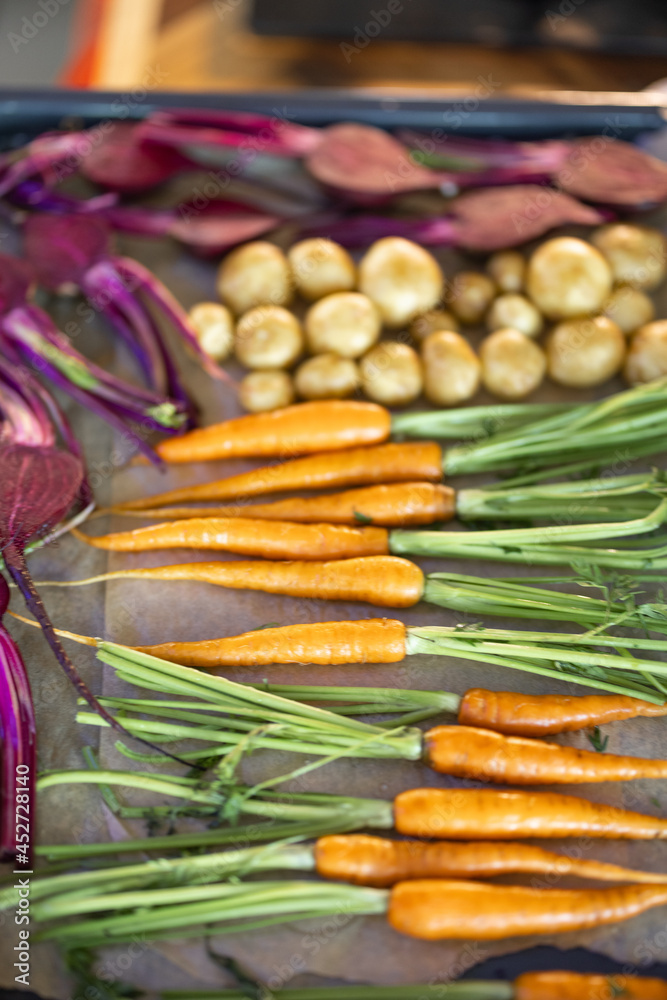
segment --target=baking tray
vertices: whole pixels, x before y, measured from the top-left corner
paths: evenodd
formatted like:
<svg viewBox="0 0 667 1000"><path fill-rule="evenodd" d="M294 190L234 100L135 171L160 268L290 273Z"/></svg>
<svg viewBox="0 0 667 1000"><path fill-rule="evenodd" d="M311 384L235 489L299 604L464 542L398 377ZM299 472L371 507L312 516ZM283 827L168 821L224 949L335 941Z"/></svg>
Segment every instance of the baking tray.
<svg viewBox="0 0 667 1000"><path fill-rule="evenodd" d="M140 117L159 107L182 106L233 108L271 113L278 106L283 114L305 124L324 124L342 119L356 119L381 126L427 128L439 123L458 98L373 96L337 91L278 94L153 94L135 101L127 93L33 92L0 92L2 142L7 149L49 127L89 125L106 118ZM49 591L48 606L59 625L132 643L156 641L167 637L184 639L232 633L270 621L289 622L367 616L370 608L221 592L193 585L185 603L182 590L114 585L83 592ZM627 139L640 133L657 135L664 125L660 100L631 104L629 94L614 104L590 94L568 104L514 99L483 102L463 123L461 134L521 137L578 135L602 131L612 114ZM40 722L42 767L78 766L80 745L94 741L95 733L72 726L74 698L39 637L26 629L16 629L33 677ZM98 421L69 407L96 477L100 502L139 491L139 478L152 480L154 489L162 489L190 477L201 480L247 468L251 463L230 463L166 472L113 468L111 433ZM428 665L425 657L417 667L353 667L321 672L321 683L387 683L461 690L472 683L546 690L539 678L456 664L446 671L441 660ZM527 950L520 941L512 954L497 956L493 949L471 947L456 968L466 976L514 976L527 969L560 967L605 972L627 970L628 960L613 961L621 952L614 944L616 930L608 931L607 955L579 948L567 952L542 944ZM315 963L310 976L401 981L402 958L425 946L405 939L387 941L366 921L366 930L349 937L345 959ZM122 247L152 268L186 306L214 294L215 264L196 260L169 242L124 238ZM95 789L77 787L51 795L41 818L43 840L95 840L109 835ZM358 794L390 796L417 783L444 785L445 781L411 764L373 765L338 763L335 786ZM150 557L109 557L67 539L34 557L35 578L75 577L134 562L147 565ZM657 910L647 922L638 921L634 966L641 972L667 976L664 918ZM608 729L614 751L658 754L667 734L667 721L638 720ZM234 403L185 359L184 370L208 421L234 415ZM201 953L189 962L176 944L164 953L171 987L209 984L209 978L199 979L195 967L214 977L216 967ZM102 325L94 322L86 332L85 350L98 361L131 376L133 366ZM216 950L231 953L264 979L270 978L272 960L263 961L261 935L216 939ZM665 865L665 845L616 845L596 845L594 855L627 863ZM46 995L64 996L57 959L45 957L32 982ZM403 616L410 623L451 623L456 619L445 611L421 606ZM146 955L132 966L132 977L159 985L160 960ZM591 786L578 793L618 804L623 799L621 787ZM447 978L452 972L426 961L410 981ZM95 690L109 689L92 660L76 656ZM448 249L439 255L448 274L471 260ZM330 790L334 769L315 773L310 787ZM47 302L57 320L65 323L75 304ZM274 765L260 755L248 764L248 777ZM631 807L644 809L647 792L633 785ZM298 671L274 667L271 679L295 680ZM0 964L0 986L10 986L12 977ZM554 386L546 386L542 398L563 398ZM282 940L277 932L277 947L290 948L291 930ZM663 288L659 314L667 316L667 291ZM109 757L113 752L109 740L102 739L102 750ZM460 565L461 572L476 572L471 563ZM258 672L246 671L247 679L260 679ZM172 554L152 560L170 563ZM381 963L371 961L384 952ZM579 392L568 398L585 399ZM298 975L288 984L299 985Z"/></svg>

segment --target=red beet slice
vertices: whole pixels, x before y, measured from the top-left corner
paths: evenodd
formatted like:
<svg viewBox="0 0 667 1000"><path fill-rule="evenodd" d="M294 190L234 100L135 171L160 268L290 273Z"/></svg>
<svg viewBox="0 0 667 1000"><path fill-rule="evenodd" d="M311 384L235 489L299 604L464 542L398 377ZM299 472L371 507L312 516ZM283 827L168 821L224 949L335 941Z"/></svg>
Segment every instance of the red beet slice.
<svg viewBox="0 0 667 1000"><path fill-rule="evenodd" d="M542 235L551 229L569 223L596 225L606 220L596 209L581 203L569 195L545 186L527 184L468 191L458 197L449 205L457 244L472 250L491 251L521 244Z"/></svg>
<svg viewBox="0 0 667 1000"><path fill-rule="evenodd" d="M564 190L580 198L605 204L639 208L659 204L667 198L667 164L651 156L636 146L604 136L591 136L574 141L570 152L563 165L555 174L555 181Z"/></svg>
<svg viewBox="0 0 667 1000"><path fill-rule="evenodd" d="M382 130L366 125L354 123L343 123L323 129L321 144L306 158L306 166L315 178L328 187L343 192L388 199L399 192L438 187L443 178L440 173L420 166L413 162L406 148L401 142Z"/></svg>
<svg viewBox="0 0 667 1000"><path fill-rule="evenodd" d="M178 151L170 147L140 142L137 125L127 123L114 123L110 130L101 135L82 159L80 169L82 174L96 184L122 193L135 193L151 189L186 169L192 169L192 163Z"/></svg>

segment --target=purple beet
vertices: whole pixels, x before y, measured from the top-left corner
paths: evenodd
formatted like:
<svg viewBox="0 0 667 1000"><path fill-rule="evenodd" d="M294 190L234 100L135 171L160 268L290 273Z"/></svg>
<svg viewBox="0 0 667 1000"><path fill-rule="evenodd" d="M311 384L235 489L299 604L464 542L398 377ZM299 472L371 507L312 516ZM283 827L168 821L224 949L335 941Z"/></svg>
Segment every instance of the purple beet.
<svg viewBox="0 0 667 1000"><path fill-rule="evenodd" d="M128 194L149 190L187 169L193 169L192 162L177 150L167 146L157 146L142 142L136 124L118 122L102 135L81 160L80 171L90 181L117 192Z"/></svg>
<svg viewBox="0 0 667 1000"><path fill-rule="evenodd" d="M253 113L182 108L155 112L137 127L140 140L171 146L229 147L239 149L242 159L245 153L252 157L259 153L291 157L300 157L306 155L318 146L321 140L321 130L297 124L277 115L271 117Z"/></svg>
<svg viewBox="0 0 667 1000"><path fill-rule="evenodd" d="M39 282L49 289L57 290L64 284L73 283L86 295L94 309L103 313L127 341L136 355L152 388L184 404L188 401L165 342L146 304L146 299L153 303L176 331L211 376L228 380L227 374L201 349L185 312L176 300L153 274L133 259L114 255L110 250L110 226L101 218L88 215L55 216L46 214L29 216L25 226L25 251Z"/></svg>
<svg viewBox="0 0 667 1000"><path fill-rule="evenodd" d="M0 356L15 366L22 378L25 364L42 373L81 404L94 412L135 442L137 448L153 461L158 461L155 453L145 439L145 429L175 432L184 426L188 418L184 405L152 390L133 386L92 363L75 349L68 338L59 331L45 312L29 302L31 275L26 262L0 253ZM64 438L73 451L73 439L63 432Z"/></svg>
<svg viewBox="0 0 667 1000"><path fill-rule="evenodd" d="M648 208L659 204L667 198L667 164L651 156L636 146L604 136L594 136L580 139L572 143L570 153L553 177L560 188L582 199L599 203L630 208Z"/></svg>
<svg viewBox="0 0 667 1000"><path fill-rule="evenodd" d="M29 609L39 624L58 661L81 697L115 729L125 734L123 727L99 704L84 682L64 649L32 580L25 558L26 549L39 540L45 538L87 493L85 471L79 448L71 437L63 443L74 450L65 450L56 443L56 429L67 424L56 403L39 384L30 371L0 360L0 553L6 571L21 592ZM34 767L34 718L29 685L19 653L4 628L0 624L0 717L3 740L2 766L3 784L2 849L11 854L6 812L6 776L9 762ZM0 575L0 619L4 614L8 601L7 582ZM52 414L58 414L55 424L51 423ZM29 776L34 784L35 772Z"/></svg>
<svg viewBox="0 0 667 1000"><path fill-rule="evenodd" d="M17 831L17 791L25 795L19 801L26 806L22 811L35 825L36 729L34 708L27 671L18 648L1 622L9 604L10 592L4 577L0 576L0 736L2 751L0 762L0 862L12 862L14 868L19 857L26 868L31 868L31 845L24 831Z"/></svg>
<svg viewBox="0 0 667 1000"><path fill-rule="evenodd" d="M517 185L473 190L460 195L449 204L449 213L441 217L418 220L361 214L315 226L309 225L300 232L302 236L325 236L350 247L364 246L385 236L401 236L426 245L459 246L468 250L489 252L522 244L540 236L555 227L567 224L597 225L607 220L607 216L567 195L552 188L536 185Z"/></svg>
<svg viewBox="0 0 667 1000"><path fill-rule="evenodd" d="M201 208L194 204L185 203L177 209L157 211L136 206L116 206L105 212L103 217L117 230L142 235L167 235L179 241L201 256L215 256L240 243L261 237L286 221L284 217L267 213L253 207L223 199L214 199Z"/></svg>

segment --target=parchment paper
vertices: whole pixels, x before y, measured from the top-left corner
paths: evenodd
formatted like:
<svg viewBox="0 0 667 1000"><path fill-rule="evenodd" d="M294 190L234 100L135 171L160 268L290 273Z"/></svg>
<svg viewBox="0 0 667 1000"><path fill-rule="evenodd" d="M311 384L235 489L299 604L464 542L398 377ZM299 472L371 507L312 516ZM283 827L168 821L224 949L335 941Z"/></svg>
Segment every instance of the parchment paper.
<svg viewBox="0 0 667 1000"><path fill-rule="evenodd" d="M273 988L298 984L304 977L325 976L338 980L399 983L451 980L484 959L542 943L565 949L583 945L638 969L667 958L667 914L661 909L617 926L584 933L497 942L423 943L395 934L380 917L350 919L345 913L323 921L289 924L273 929L215 937L210 945L218 955L235 957L247 971ZM365 605L299 600L192 584L119 581L78 590L49 590L46 601L56 623L64 628L100 635L132 645L169 640L191 640L233 634L271 622L282 624L375 616L382 613ZM442 689L462 693L472 685L537 692L586 693L584 688L522 673L424 655L393 666L366 665L313 669L281 666L233 672L236 680L300 681ZM38 633L10 624L24 651L34 685L40 731L40 767L81 767L80 745L97 745L100 729L74 725L74 696ZM253 466L252 462L230 462L157 470L144 466L115 467L109 432L94 418L79 414L76 423L86 441L101 503L228 475ZM113 969L136 985L154 989L230 985L230 976L207 955L203 942L186 941L111 950L102 957L102 969ZM314 771L292 788L389 799L409 787L467 784L440 777L417 763L345 760ZM87 842L125 835L126 829L103 811L97 791L84 785L48 791L40 801L40 839L44 842ZM151 267L186 306L214 295L214 264L197 261L168 243L127 239L123 248ZM580 840L552 845L591 858L662 872L667 871L667 844ZM31 557L35 578L78 578L105 570L107 556L67 538L54 548ZM647 781L559 790L655 815L666 815L667 794L661 783ZM665 757L667 720L634 720L606 727L609 752ZM203 423L231 417L239 411L229 387L213 383L185 358L182 365L201 408ZM58 959L50 949L39 948L33 966L33 987L59 999L73 996ZM289 770L301 759L260 751L242 763L240 777L248 783ZM215 558L183 550L109 557L109 569ZM109 695L129 691L109 669L96 665L88 651L77 649L75 659L95 688ZM467 617L422 604L399 615L409 624L453 624ZM132 366L121 350L111 351L109 337L86 331L85 350L106 357L112 367L129 372ZM457 562L447 567L467 574L527 575L525 568ZM539 393L539 400L592 398L622 387L620 383L591 393L566 393L547 383ZM112 748L114 740L104 731L100 742L101 764L126 768L134 765ZM12 984L7 952L14 934L2 932L0 985ZM447 274L481 263L446 251L441 256ZM586 735L573 734L562 741L587 748ZM509 626L539 629L541 623L505 622ZM667 315L667 295L662 291L658 315ZM130 527L128 520L115 519L108 530ZM613 472L625 472L627 463L621 453ZM423 560L425 571L443 567L435 561ZM147 801L128 792L125 801ZM492 401L480 393L475 403Z"/></svg>

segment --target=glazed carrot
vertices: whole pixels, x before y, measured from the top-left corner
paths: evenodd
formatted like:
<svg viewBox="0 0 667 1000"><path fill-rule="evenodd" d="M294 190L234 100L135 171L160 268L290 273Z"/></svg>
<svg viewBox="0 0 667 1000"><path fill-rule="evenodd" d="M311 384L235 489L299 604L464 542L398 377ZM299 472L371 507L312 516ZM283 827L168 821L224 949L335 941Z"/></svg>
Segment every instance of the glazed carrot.
<svg viewBox="0 0 667 1000"><path fill-rule="evenodd" d="M365 522L387 527L430 524L436 521L450 520L455 514L455 491L448 486L427 482L406 482L363 487L339 493L310 497L289 498L264 504L244 505L240 503L217 507L170 507L132 511L125 508L117 512L130 516L169 518L226 517L245 517L266 520L280 520L308 523L328 522L334 524L358 525Z"/></svg>
<svg viewBox="0 0 667 1000"><path fill-rule="evenodd" d="M424 734L427 760L430 766L438 772L470 779L513 784L568 784L667 777L667 761L615 755L584 750L465 726L437 726Z"/></svg>
<svg viewBox="0 0 667 1000"><path fill-rule="evenodd" d="M549 971L547 972L532 972L521 974L514 982L514 1000L620 1000L667 1000L667 982L661 979L630 976L621 973L605 976L563 971Z"/></svg>
<svg viewBox="0 0 667 1000"><path fill-rule="evenodd" d="M617 721L643 716L667 716L667 705L659 705L622 695L589 695L585 696L549 695L528 696L511 692L499 692L475 688L468 690L463 697L458 714L459 723L487 728L510 735L525 736L544 736L583 729Z"/></svg>
<svg viewBox="0 0 667 1000"><path fill-rule="evenodd" d="M320 562L296 561L273 562L269 560L186 563L150 568L127 569L103 574L84 581L69 581L58 586L71 586L116 579L135 579L202 582L234 589L246 589L297 597L361 601L375 605L395 608L412 606L419 601L423 592L424 574L414 563L399 557L389 556L373 556Z"/></svg>
<svg viewBox="0 0 667 1000"><path fill-rule="evenodd" d="M399 621L388 619L365 619L351 622L326 622L257 630L226 638L192 643L167 643L137 648L141 651L184 665L200 667L239 666L263 666L275 663L305 663L328 664L398 662L405 657L405 626Z"/></svg>
<svg viewBox="0 0 667 1000"><path fill-rule="evenodd" d="M521 843L489 842L458 843L454 842L428 842L416 840L393 840L362 834L320 836L314 846L315 868L322 877L371 886L390 886L400 881L424 878L485 878L510 873L543 873L610 881L654 884L667 882L667 875L638 871L598 861L575 859L538 847Z"/></svg>
<svg viewBox="0 0 667 1000"><path fill-rule="evenodd" d="M607 839L667 839L667 820L568 795L551 792L503 791L492 789L458 789L424 788L409 790L398 795L393 802L394 825L397 832L406 836L469 840L511 840L519 838L556 838L582 835Z"/></svg>
<svg viewBox="0 0 667 1000"><path fill-rule="evenodd" d="M358 401L329 400L301 403L271 412L247 415L191 431L177 438L163 440L155 448L162 460L169 463L195 462L236 457L285 456L343 449L359 445L379 443L388 439L391 429L390 414L384 408L373 403Z"/></svg>
<svg viewBox="0 0 667 1000"><path fill-rule="evenodd" d="M388 554L388 530L382 527L317 524L303 524L279 521L262 522L251 518L209 518L173 521L127 531L98 536L90 536L74 528L72 534L92 547L111 551L138 552L171 548L188 548L200 550L220 550L245 555L279 559L300 559L311 560Z"/></svg>
<svg viewBox="0 0 667 1000"><path fill-rule="evenodd" d="M667 903L667 885L634 885L615 888L593 889L538 889L521 886L495 885L469 881L425 880L399 882L390 892L387 918L393 928L403 934L426 940L458 939L495 940L527 935L561 933L617 923Z"/></svg>
<svg viewBox="0 0 667 1000"><path fill-rule="evenodd" d="M442 479L442 449L435 443L407 442L367 448L354 448L339 454L326 453L288 461L215 481L173 490L116 505L116 510L136 510L199 501L234 500L241 503L248 497L284 491L342 487L382 482L403 482L422 479L437 482ZM171 439L162 444L173 444Z"/></svg>

